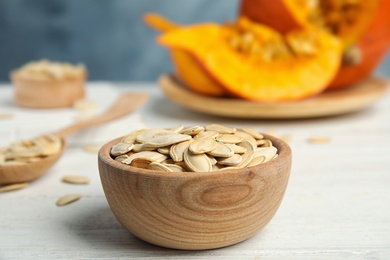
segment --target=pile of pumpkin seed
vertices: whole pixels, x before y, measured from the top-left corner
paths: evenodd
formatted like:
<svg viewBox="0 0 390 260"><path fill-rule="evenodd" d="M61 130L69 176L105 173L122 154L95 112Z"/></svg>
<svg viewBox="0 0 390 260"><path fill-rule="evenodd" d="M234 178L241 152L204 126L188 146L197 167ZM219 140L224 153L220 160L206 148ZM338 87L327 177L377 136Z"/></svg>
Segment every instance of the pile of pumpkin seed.
<svg viewBox="0 0 390 260"><path fill-rule="evenodd" d="M0 148L0 165L8 165L23 164L37 161L50 155L58 153L62 147L62 143L60 138L55 135L43 135L30 140L25 140L11 144L9 147Z"/></svg>
<svg viewBox="0 0 390 260"><path fill-rule="evenodd" d="M118 143L111 148L110 154L116 161L136 167L166 172L207 172L248 167L267 162L278 156L277 151L270 140L264 138L264 136L255 129L247 128L240 130L234 128L216 124L211 124L206 126L196 126L186 127L180 126L169 129L142 129L132 132L126 136Z"/></svg>

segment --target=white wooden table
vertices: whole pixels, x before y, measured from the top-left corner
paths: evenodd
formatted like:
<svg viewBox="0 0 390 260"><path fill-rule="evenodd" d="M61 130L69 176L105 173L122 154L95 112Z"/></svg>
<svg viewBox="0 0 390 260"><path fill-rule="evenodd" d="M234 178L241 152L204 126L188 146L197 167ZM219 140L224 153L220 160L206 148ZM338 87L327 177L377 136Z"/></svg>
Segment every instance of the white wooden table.
<svg viewBox="0 0 390 260"><path fill-rule="evenodd" d="M367 110L347 115L317 119L280 121L264 120L242 120L212 117L185 110L168 101L154 84L122 84L118 88L105 84L90 83L88 87L88 99L96 103L103 110L121 91L134 89L150 92L149 102L133 115L125 118L119 123L82 134L66 151L63 158L45 175L24 189L0 194L0 259L129 259L138 258L157 259L161 258L178 259L363 259L389 259L390 255L390 93ZM87 142L96 141L96 134L103 138L124 134L136 127L167 127L179 125L205 124L218 123L239 127L253 127L261 131L276 130L279 135L292 135L293 165L289 185L283 202L273 220L261 231L251 239L226 248L206 251L183 251L167 249L145 243L129 233L116 221L107 204L99 179L96 153L87 153L81 147ZM2 145L24 136L59 127L69 122L78 112L73 109L64 109L52 111L42 110L29 110L17 108L13 102L11 87L7 85L0 87L0 113L13 113L12 118L0 119L0 137ZM63 175L84 175L93 179L89 185L71 185L60 182ZM70 193L82 193L82 199L65 207L56 207L55 202L61 196ZM313 136L331 137L331 142L324 144L307 143L307 139Z"/></svg>

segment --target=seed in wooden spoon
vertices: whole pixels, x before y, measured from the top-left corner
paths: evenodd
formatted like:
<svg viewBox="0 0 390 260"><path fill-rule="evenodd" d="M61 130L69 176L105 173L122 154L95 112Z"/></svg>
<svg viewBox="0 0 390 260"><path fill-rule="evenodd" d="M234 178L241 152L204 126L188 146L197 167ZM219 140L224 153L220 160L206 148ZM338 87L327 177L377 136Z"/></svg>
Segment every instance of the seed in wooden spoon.
<svg viewBox="0 0 390 260"><path fill-rule="evenodd" d="M28 186L28 185L27 181L26 183L20 183L12 184L1 186L0 187L0 193L3 192L7 192L17 190L24 188Z"/></svg>
<svg viewBox="0 0 390 260"><path fill-rule="evenodd" d="M81 195L79 194L69 194L71 195L67 195L62 197L57 200L56 205L59 206L64 206L74 202L80 199L81 197Z"/></svg>
<svg viewBox="0 0 390 260"><path fill-rule="evenodd" d="M90 183L90 179L88 177L82 176L64 176L62 179L63 182L73 184L88 184Z"/></svg>

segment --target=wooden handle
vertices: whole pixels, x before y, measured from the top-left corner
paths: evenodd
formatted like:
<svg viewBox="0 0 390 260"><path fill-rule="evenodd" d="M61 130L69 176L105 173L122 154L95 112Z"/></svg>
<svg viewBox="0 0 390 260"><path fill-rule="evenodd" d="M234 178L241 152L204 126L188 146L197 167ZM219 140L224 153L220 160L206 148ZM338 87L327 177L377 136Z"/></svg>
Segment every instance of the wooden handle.
<svg viewBox="0 0 390 260"><path fill-rule="evenodd" d="M145 93L127 92L121 95L108 110L101 115L88 121L82 122L72 125L60 130L55 133L58 137L64 138L71 134L80 130L99 125L121 117L130 113L134 111L143 104L144 104L148 97L148 94Z"/></svg>

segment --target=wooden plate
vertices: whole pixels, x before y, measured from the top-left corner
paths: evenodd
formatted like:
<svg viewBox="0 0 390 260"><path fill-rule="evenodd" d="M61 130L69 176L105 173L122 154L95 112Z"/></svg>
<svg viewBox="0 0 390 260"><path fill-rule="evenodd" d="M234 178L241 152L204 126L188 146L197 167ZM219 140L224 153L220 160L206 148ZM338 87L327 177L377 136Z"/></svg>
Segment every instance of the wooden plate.
<svg viewBox="0 0 390 260"><path fill-rule="evenodd" d="M159 82L166 97L175 103L189 109L207 114L227 117L242 118L270 118L268 119L307 118L329 116L342 114L361 110L371 105L386 93L389 84L386 80L378 78L369 78L349 88L338 90L328 91L312 98L307 99L295 102L284 102L272 103L256 102L231 98L221 98L209 97L197 94L188 89L187 87L171 74L167 74L160 77Z"/></svg>

